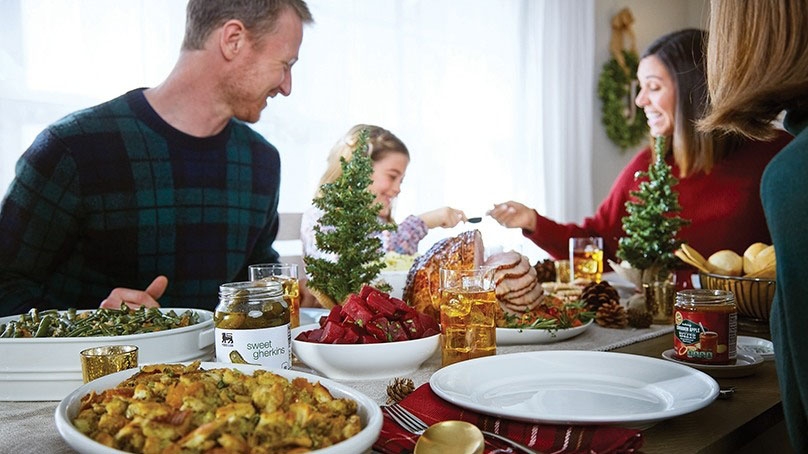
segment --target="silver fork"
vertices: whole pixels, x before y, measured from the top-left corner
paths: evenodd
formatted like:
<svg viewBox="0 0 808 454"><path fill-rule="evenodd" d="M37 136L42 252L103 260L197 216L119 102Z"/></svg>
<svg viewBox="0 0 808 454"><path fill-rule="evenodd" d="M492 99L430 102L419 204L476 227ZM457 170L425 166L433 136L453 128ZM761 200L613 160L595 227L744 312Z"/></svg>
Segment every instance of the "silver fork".
<svg viewBox="0 0 808 454"><path fill-rule="evenodd" d="M394 404L382 407L387 410L388 415L398 424L406 430L414 434L422 435L428 427L426 423L398 404ZM497 439L507 444L528 454L541 454L536 451L505 437L495 433L482 430L483 435Z"/></svg>

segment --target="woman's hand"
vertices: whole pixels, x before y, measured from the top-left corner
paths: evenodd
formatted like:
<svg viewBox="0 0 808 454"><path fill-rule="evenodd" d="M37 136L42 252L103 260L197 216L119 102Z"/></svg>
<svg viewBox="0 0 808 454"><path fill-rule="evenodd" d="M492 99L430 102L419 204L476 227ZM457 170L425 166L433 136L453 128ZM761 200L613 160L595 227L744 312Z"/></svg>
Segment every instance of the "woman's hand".
<svg viewBox="0 0 808 454"><path fill-rule="evenodd" d="M418 217L422 219L429 229L437 227L451 228L462 222L467 221L467 218L464 212L450 207L442 207L422 214Z"/></svg>
<svg viewBox="0 0 808 454"><path fill-rule="evenodd" d="M153 307L161 307L157 301L163 294L167 288L168 282L167 277L161 275L154 279L152 283L143 291L124 288L114 288L106 299L102 301L99 307L103 308L120 309L122 303L126 304L129 308L137 310L140 306Z"/></svg>
<svg viewBox="0 0 808 454"><path fill-rule="evenodd" d="M498 204L491 210L487 213L502 225L511 228L519 228L530 231L534 230L537 220L537 214L535 210L520 203L512 201Z"/></svg>

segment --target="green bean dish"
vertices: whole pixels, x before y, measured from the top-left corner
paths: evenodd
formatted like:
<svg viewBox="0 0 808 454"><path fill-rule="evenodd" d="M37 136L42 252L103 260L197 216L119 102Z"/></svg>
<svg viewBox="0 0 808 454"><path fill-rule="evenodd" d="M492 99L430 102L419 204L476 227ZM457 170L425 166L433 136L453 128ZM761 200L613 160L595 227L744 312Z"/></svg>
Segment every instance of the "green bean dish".
<svg viewBox="0 0 808 454"><path fill-rule="evenodd" d="M147 308L143 306L135 310L122 305L120 310L102 308L89 311L79 312L73 308L61 312L54 309L41 311L34 308L20 316L18 320L0 324L0 338L86 337L103 336L117 336L148 333L189 326L199 323L199 313L189 310L178 314L171 310L163 312L156 308Z"/></svg>

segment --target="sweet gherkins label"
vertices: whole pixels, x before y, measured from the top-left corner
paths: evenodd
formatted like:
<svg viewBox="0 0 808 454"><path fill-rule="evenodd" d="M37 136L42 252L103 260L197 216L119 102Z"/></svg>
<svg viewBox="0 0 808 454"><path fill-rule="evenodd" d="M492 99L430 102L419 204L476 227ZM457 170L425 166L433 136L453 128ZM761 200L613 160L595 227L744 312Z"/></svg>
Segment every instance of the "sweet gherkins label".
<svg viewBox="0 0 808 454"><path fill-rule="evenodd" d="M259 365L269 368L291 369L291 331L288 323L277 327L254 329L240 329L236 330L215 328L215 349L217 362L236 363Z"/></svg>

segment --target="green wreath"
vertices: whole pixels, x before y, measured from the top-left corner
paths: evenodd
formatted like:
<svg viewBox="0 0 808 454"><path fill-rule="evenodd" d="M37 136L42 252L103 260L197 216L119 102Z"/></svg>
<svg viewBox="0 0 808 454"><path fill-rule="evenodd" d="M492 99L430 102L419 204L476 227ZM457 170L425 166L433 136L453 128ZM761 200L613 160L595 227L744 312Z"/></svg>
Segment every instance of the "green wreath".
<svg viewBox="0 0 808 454"><path fill-rule="evenodd" d="M624 113L628 102L633 103L634 99L629 99L629 93L633 76L637 72L638 60L637 54L623 49L624 60L629 69L631 77L627 76L616 60L612 58L604 66L599 78L598 89L598 95L602 103L602 122L605 127L607 136L616 144L624 150L637 144L648 135L647 119L642 109L637 109L632 121Z"/></svg>

